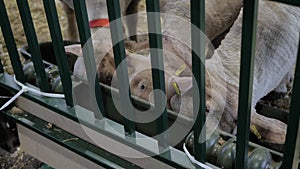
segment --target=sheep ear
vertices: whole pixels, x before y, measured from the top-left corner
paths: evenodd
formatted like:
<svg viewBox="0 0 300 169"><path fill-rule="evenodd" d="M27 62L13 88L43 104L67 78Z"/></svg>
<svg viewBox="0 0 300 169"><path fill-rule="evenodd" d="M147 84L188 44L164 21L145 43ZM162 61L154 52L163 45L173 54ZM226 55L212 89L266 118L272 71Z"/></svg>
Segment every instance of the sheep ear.
<svg viewBox="0 0 300 169"><path fill-rule="evenodd" d="M168 86L168 94L170 97L174 95L174 94L183 95L188 92L188 91L192 89L192 77L172 77L170 81L169 79Z"/></svg>
<svg viewBox="0 0 300 169"><path fill-rule="evenodd" d="M65 50L67 54L72 54L78 56L80 56L82 52L82 49L80 44L77 44L73 45L65 46Z"/></svg>

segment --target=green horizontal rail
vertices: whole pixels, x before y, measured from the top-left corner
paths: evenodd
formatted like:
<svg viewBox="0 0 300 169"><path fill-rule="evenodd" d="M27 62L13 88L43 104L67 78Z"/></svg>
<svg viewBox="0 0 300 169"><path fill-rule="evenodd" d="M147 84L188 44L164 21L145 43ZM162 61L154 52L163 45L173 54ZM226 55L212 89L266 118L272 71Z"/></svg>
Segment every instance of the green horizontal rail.
<svg viewBox="0 0 300 169"><path fill-rule="evenodd" d="M83 48L83 52L84 63L86 68L86 72L89 86L89 92L93 97L90 98L95 98L95 100L91 100L94 104L99 106L94 108L94 113L95 111L97 118L101 118L105 116L104 107L103 103L102 92L100 88L98 75L95 61L94 57L94 53L93 44L91 39L91 34L89 26L87 10L85 1L81 0L73 0L77 24L82 48Z"/></svg>
<svg viewBox="0 0 300 169"><path fill-rule="evenodd" d="M119 83L118 87L120 95L121 107L122 114L123 114L127 115L123 119L124 126L126 134L127 134L133 137L135 136L135 124L132 120L134 119L134 111L132 110L131 103L131 96L130 91L128 74L125 48L123 34L123 27L122 20L119 18L121 17L120 6L119 0L107 0L107 7L109 16L110 24L110 28L113 47L114 59L115 65L117 69L116 70L117 75ZM130 101L129 103L126 101Z"/></svg>
<svg viewBox="0 0 300 169"><path fill-rule="evenodd" d="M238 125L237 134L237 141L236 162L235 167L239 169L246 169L248 165L248 158L249 136L250 125L251 105L252 98L253 80L253 75L254 61L256 38L257 20L258 0L244 0L243 16L242 37L241 55L240 80L238 112L238 118L237 127Z"/></svg>
<svg viewBox="0 0 300 169"><path fill-rule="evenodd" d="M161 154L155 155L151 149L143 147L139 144L133 143L131 138L121 136L117 134L115 129L107 128L101 125L97 122L91 121L85 121L78 119L76 112L76 108L71 108L66 105L63 99L40 97L34 94L29 93L25 93L22 95L25 98L30 100L41 106L45 107L45 108L55 112L63 118L67 118L74 122L79 123L79 122L83 125L91 129L101 133L113 139L126 145L131 147L136 150L149 155L150 156L175 168L192 168L193 165L190 164L189 161L182 163L183 161L179 161L177 160L185 158L188 160L183 152L177 151L172 153L172 156L166 156L165 154ZM0 88L7 91L18 92L19 88L14 81L12 76L11 76L4 72L3 76L0 76ZM117 123L118 120L115 118L111 118L114 120L107 119L103 119L111 124L118 125L121 129L122 124ZM111 93L111 88L103 84L102 89L107 93L106 97L111 97L109 93ZM141 100L134 100L135 106L148 105ZM110 107L105 107L108 113L113 114L118 112L115 109ZM139 132L144 133L147 129L141 127ZM117 130L117 133L121 133L124 131L120 129L121 130ZM152 124L149 128L155 128ZM145 132L151 136L153 134ZM15 120L21 120L16 118ZM18 115L17 113L13 115ZM153 149L157 148L155 146Z"/></svg>
<svg viewBox="0 0 300 169"><path fill-rule="evenodd" d="M205 33L205 0L190 0L191 10L191 20L192 26L191 24L192 50L192 70L194 78L193 83L193 110L195 122L194 127L194 145L195 159L201 162L205 162L206 147L205 136L206 136L205 132L206 132L205 128L206 114L206 101L205 78ZM200 138L200 133L203 138Z"/></svg>
<svg viewBox="0 0 300 169"><path fill-rule="evenodd" d="M299 39L298 54L297 58L296 69L294 78L292 95L291 100L291 104L288 123L287 132L283 162L281 167L282 169L293 168L298 168L299 162L299 157L300 139L300 135L299 137L300 131L299 125L300 115L300 107L299 103L300 97L300 37Z"/></svg>
<svg viewBox="0 0 300 169"><path fill-rule="evenodd" d="M54 52L59 70L60 75L64 93L67 105L73 107L72 87L72 83L71 74L70 74L68 62L65 51L64 46L63 40L60 27L58 18L57 11L54 0L43 0L44 4L44 8L46 13L48 23L52 39L52 43L54 48Z"/></svg>
<svg viewBox="0 0 300 169"><path fill-rule="evenodd" d="M19 9L20 14L26 37L31 55L32 63L33 61L35 71L37 76L36 76L38 84L41 90L45 92L50 92L50 85L46 76L46 75L43 62L41 53L34 26L28 3L28 0L17 0L17 4Z"/></svg>
<svg viewBox="0 0 300 169"><path fill-rule="evenodd" d="M38 118L30 114L25 112L17 114L13 114L5 111L4 115L36 133L73 152L105 168L131 168L136 169L140 168L140 167L127 161L116 155L110 152L96 146L81 139L76 136L61 129L56 127L56 126L52 129L47 128L48 122Z"/></svg>
<svg viewBox="0 0 300 169"><path fill-rule="evenodd" d="M0 23L1 29L6 45L13 68L16 78L19 82L24 83L26 82L26 78L24 74L21 62L19 56L18 52L11 27L11 25L9 21L7 13L4 2L3 0L0 0Z"/></svg>
<svg viewBox="0 0 300 169"><path fill-rule="evenodd" d="M165 83L164 66L163 59L162 40L161 29L160 16L159 11L160 13L160 5L159 0L146 0L147 19L148 23L149 40L150 48L151 62L152 72L153 90L159 89L165 94ZM160 108L164 107L162 112L156 112L159 113L163 113L156 119L157 125L156 130L157 134L162 133L168 128L167 113L165 105L161 105L165 102L162 97L154 93L154 104L156 108ZM167 146L167 133L165 132L158 140L161 146Z"/></svg>

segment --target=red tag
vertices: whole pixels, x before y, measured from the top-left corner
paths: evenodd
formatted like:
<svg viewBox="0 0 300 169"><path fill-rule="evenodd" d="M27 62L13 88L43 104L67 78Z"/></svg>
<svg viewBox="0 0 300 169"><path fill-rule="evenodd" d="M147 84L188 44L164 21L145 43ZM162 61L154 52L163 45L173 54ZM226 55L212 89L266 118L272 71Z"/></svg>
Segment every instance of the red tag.
<svg viewBox="0 0 300 169"><path fill-rule="evenodd" d="M100 18L100 19L93 20L89 22L89 26L90 28L103 27L109 27L109 19L104 18Z"/></svg>

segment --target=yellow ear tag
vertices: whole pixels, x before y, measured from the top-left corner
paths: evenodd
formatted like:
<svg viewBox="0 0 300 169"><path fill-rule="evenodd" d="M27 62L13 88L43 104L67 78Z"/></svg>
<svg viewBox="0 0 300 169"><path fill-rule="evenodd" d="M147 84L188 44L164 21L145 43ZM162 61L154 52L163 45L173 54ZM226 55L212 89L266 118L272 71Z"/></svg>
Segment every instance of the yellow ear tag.
<svg viewBox="0 0 300 169"><path fill-rule="evenodd" d="M261 135L254 125L251 125L250 127L250 131L259 139L261 139L262 136Z"/></svg>
<svg viewBox="0 0 300 169"><path fill-rule="evenodd" d="M175 81L172 85L175 90L177 94L181 96L181 93L179 88L176 82Z"/></svg>
<svg viewBox="0 0 300 169"><path fill-rule="evenodd" d="M187 66L185 65L187 64L183 64L183 65L179 67L180 68L176 70L175 75L178 76L185 70Z"/></svg>

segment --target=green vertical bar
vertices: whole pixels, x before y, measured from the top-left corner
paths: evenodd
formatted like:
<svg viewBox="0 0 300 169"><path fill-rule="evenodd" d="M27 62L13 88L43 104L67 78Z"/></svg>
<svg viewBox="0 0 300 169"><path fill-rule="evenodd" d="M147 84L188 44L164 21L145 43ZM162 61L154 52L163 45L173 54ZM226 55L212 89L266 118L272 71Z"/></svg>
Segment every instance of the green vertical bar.
<svg viewBox="0 0 300 169"><path fill-rule="evenodd" d="M3 65L0 59L0 74L4 73Z"/></svg>
<svg viewBox="0 0 300 169"><path fill-rule="evenodd" d="M298 0L271 0L274 1L287 4L291 5L300 6L300 1Z"/></svg>
<svg viewBox="0 0 300 169"><path fill-rule="evenodd" d="M25 83L26 81L21 62L19 56L18 52L14 39L10 23L9 22L7 13L4 2L3 0L0 0L0 24L3 36L7 47L10 59L12 63L14 72L17 80L22 83Z"/></svg>
<svg viewBox="0 0 300 169"><path fill-rule="evenodd" d="M161 32L160 13L160 5L159 0L146 0L147 19L148 23L149 41L150 46L151 62L152 71L153 89L158 89L165 93L165 88L164 65L163 61L162 38ZM154 92L154 103L155 107L163 108L163 111L159 118L156 120L157 124L156 131L157 133L161 133L167 130L168 126L167 115L167 113L165 105L161 105L164 103L163 98L158 95ZM163 133L162 138L159 138L160 145L163 146L167 146L167 135ZM156 113L160 113L162 112L158 112Z"/></svg>
<svg viewBox="0 0 300 169"><path fill-rule="evenodd" d="M133 111L130 106L126 101L127 100L131 100L131 97L129 85L128 71L127 68L126 55L123 37L123 26L121 18L120 20L121 15L120 10L120 5L119 0L107 0L107 7L109 16L110 24L110 28L112 40L114 56L114 59L116 67L118 80L122 85L118 85L120 95L121 107L121 111L126 114L126 116L131 118L125 118L124 116L123 121L124 125L126 134L133 136L135 136L135 123L128 119L134 119L134 116ZM120 63L123 62L123 64Z"/></svg>
<svg viewBox="0 0 300 169"><path fill-rule="evenodd" d="M238 120L237 124L238 128L237 133L237 137L236 168L240 169L247 168L248 158L249 134L250 123L251 105L252 98L253 80L253 73L254 61L256 38L257 17L258 5L258 0L244 0L243 18L242 35L241 59L240 76L240 80L238 112Z"/></svg>
<svg viewBox="0 0 300 169"><path fill-rule="evenodd" d="M73 106L72 89L72 82L67 58L65 53L63 40L60 27L56 8L54 0L43 0L44 4L44 7L46 14L51 35L52 39L52 43L54 47L54 52L58 66L61 79L64 93L65 95L67 105L68 105L72 107Z"/></svg>
<svg viewBox="0 0 300 169"><path fill-rule="evenodd" d="M293 90L292 94L290 111L288 123L287 134L286 138L284 154L283 161L281 168L283 169L292 168L298 168L299 160L300 137L299 119L300 115L300 107L299 103L300 99L300 37L299 40L298 54L296 66L295 77L293 85Z"/></svg>
<svg viewBox="0 0 300 169"><path fill-rule="evenodd" d="M192 49L192 69L194 77L193 84L193 90L195 94L193 98L193 109L195 121L194 128L194 145L195 159L201 162L205 162L206 146L205 137L205 133L200 132L205 132L206 108L206 100L205 93L206 95L205 86L205 28L205 0L191 0L191 19L192 27L191 25ZM201 137L205 138L200 138L200 133L201 133ZM199 96L201 98L196 98ZM198 141L201 140L201 142ZM198 108L199 105L199 110Z"/></svg>
<svg viewBox="0 0 300 169"><path fill-rule="evenodd" d="M32 58L31 58L34 64L35 71L37 76L37 79L40 89L45 92L50 92L50 86L45 72L44 65L42 61L42 56L40 50L33 23L28 3L28 0L17 0L17 2L20 14L24 29L28 44Z"/></svg>
<svg viewBox="0 0 300 169"><path fill-rule="evenodd" d="M86 4L84 0L73 0L78 29L81 42L81 46L83 47L83 52L84 62L86 69L87 77L89 85L89 91L95 100L90 101L98 105L98 108L94 107L94 112L99 112L96 110L98 109L100 110L100 114L97 113L96 116L99 118L105 116L104 108L101 89L100 88L98 75L95 62L94 55L93 44L92 44L90 28L89 29L88 15L86 9Z"/></svg>

